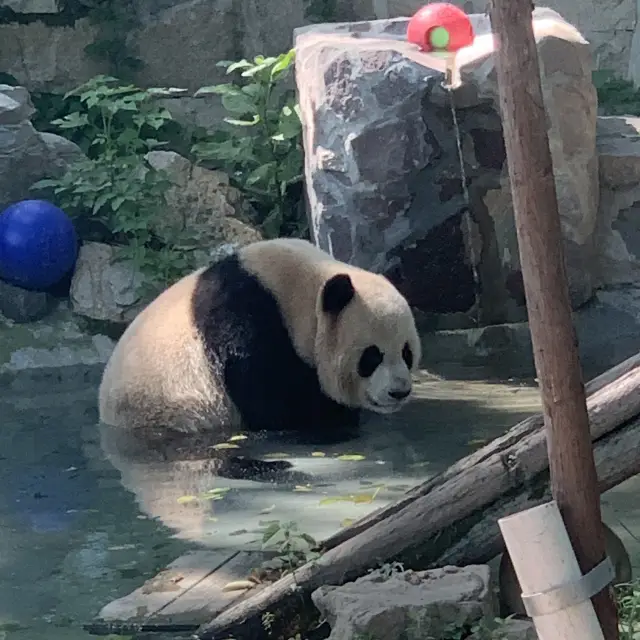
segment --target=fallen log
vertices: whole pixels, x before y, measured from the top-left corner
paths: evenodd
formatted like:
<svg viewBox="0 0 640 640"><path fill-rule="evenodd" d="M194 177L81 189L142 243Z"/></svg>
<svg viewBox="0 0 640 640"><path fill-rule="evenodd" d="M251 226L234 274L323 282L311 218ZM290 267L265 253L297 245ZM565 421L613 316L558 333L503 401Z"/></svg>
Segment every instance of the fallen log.
<svg viewBox="0 0 640 640"><path fill-rule="evenodd" d="M261 618L267 610L275 616L272 630L278 626L278 618L290 625L292 618L309 606L311 592L323 584L341 584L365 574L371 568L394 560L417 570L452 564L460 565L488 561L503 549L497 519L550 500L548 462L542 416L538 415L524 421L482 449L461 460L443 473L413 490L396 502L355 524L351 536L333 537L324 545L325 551L322 556L223 612L198 630L198 638L210 640L231 636L239 640L263 637ZM640 471L640 353L593 380L587 387L590 427L601 491L606 491Z"/></svg>

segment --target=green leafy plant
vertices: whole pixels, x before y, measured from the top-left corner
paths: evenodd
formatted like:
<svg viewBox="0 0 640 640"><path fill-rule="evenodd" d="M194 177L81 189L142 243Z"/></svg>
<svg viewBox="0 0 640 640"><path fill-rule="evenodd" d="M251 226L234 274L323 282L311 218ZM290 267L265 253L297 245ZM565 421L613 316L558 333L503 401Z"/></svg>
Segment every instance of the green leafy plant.
<svg viewBox="0 0 640 640"><path fill-rule="evenodd" d="M617 77L611 71L605 70L597 70L592 73L593 82L598 96L598 103L601 111L607 115L629 115L636 116L640 115L640 89L637 89L631 81Z"/></svg>
<svg viewBox="0 0 640 640"><path fill-rule="evenodd" d="M268 237L283 235L303 235L307 231L300 212L300 195L303 176L303 157L299 108L293 90L288 88L285 83L291 72L294 61L294 49L275 57L256 56L253 61L243 60L236 62L224 61L218 64L226 69L228 75L237 74L232 82L201 88L195 95L217 94L221 96L222 105L230 115L225 118L226 128L213 139L202 141L193 146L192 151L198 161L225 170L245 193L259 213L260 218L257 222Z"/></svg>
<svg viewBox="0 0 640 640"><path fill-rule="evenodd" d="M62 178L41 180L32 188L51 192L55 201L70 215L79 220L99 225L107 235L107 240L121 247L121 257L130 259L154 284L165 285L191 268L188 238L178 238L169 245L153 232L153 224L166 208L166 193L171 185L166 175L150 166L144 157L147 152L164 145L153 135L172 119L168 111L158 105L155 99L162 90L142 90L132 85L123 85L113 77L97 76L66 95L65 99L77 101L80 107L51 123L71 139L80 138L85 141L87 157L71 164Z"/></svg>
<svg viewBox="0 0 640 640"><path fill-rule="evenodd" d="M505 627L507 623L508 619L494 618L492 619L482 619L472 627L471 631L477 640L504 640L507 636L507 631Z"/></svg>
<svg viewBox="0 0 640 640"><path fill-rule="evenodd" d="M267 551L276 551L276 556L262 563L262 569L266 571L281 574L292 571L298 567L319 557L317 541L310 535L299 531L297 523L293 522L282 523L278 520L261 522L261 534L262 550Z"/></svg>
<svg viewBox="0 0 640 640"><path fill-rule="evenodd" d="M617 585L614 590L618 606L619 626L619 640L640 640L640 581L636 580L629 584L625 584Z"/></svg>

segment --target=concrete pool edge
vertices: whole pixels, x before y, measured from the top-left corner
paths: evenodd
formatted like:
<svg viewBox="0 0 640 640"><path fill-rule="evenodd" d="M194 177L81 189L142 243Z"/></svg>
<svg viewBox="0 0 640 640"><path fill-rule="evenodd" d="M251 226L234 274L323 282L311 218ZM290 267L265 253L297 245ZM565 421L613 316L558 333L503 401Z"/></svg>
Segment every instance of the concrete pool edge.
<svg viewBox="0 0 640 640"><path fill-rule="evenodd" d="M82 321L66 307L61 305L54 313L40 321L26 324L19 324L0 318L0 393L24 395L28 394L51 393L52 387L57 391L74 390L80 387L97 386L104 367L115 344L113 340L105 335L87 332L82 325Z"/></svg>

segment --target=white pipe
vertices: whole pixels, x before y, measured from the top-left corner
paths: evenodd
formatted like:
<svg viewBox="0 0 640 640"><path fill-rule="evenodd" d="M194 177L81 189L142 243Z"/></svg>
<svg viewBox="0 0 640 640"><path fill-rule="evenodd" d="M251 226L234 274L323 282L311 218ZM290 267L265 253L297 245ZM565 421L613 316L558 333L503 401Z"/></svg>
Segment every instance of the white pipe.
<svg viewBox="0 0 640 640"><path fill-rule="evenodd" d="M579 580L582 574L556 502L553 501L498 520L499 526L516 573L523 595L535 594L563 585L569 585ZM587 599L580 604L541 616L534 616L533 620L539 640L604 640L604 636L591 601Z"/></svg>

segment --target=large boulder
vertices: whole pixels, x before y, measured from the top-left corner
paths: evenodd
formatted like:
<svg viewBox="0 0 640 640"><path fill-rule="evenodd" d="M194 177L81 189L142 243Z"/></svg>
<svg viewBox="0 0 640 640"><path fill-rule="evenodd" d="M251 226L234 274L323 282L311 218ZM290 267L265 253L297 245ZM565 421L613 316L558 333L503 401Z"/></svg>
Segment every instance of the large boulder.
<svg viewBox="0 0 640 640"><path fill-rule="evenodd" d="M6 8L16 13L25 14L54 14L60 12L60 7L57 0L0 0L0 8Z"/></svg>
<svg viewBox="0 0 640 640"><path fill-rule="evenodd" d="M137 82L144 86L161 86L182 87L193 90L222 81L226 71L216 66L219 61L259 55L274 55L291 47L293 29L305 23L306 0L289 0L276 4L260 0L241 0L237 2L202 0L132 0L137 23L127 34L130 50L141 62ZM49 22L24 19L0 24L0 56L3 72L10 74L33 91L66 92L97 74L110 71L107 64L91 57L85 48L101 39L100 26L90 19L93 2L84 2L86 15L79 17L61 2L54 0L1 0L3 4L17 13L31 13L36 6L46 11L61 11L59 19Z"/></svg>
<svg viewBox="0 0 640 640"><path fill-rule="evenodd" d="M390 640L420 640L424 638L440 638L453 628L464 628L487 617L492 619L493 609L489 567L485 565L463 567L451 567L419 572L408 571L390 572L380 569L355 581L339 586L323 586L312 593L313 602L332 627L330 640L353 640L360 637L369 637Z"/></svg>
<svg viewBox="0 0 640 640"><path fill-rule="evenodd" d="M95 320L126 324L134 318L148 300L145 296L145 279L143 275L130 260L122 260L113 246L95 242L87 242L80 249L70 289L70 298L72 310L79 315Z"/></svg>
<svg viewBox="0 0 640 640"><path fill-rule="evenodd" d="M225 173L204 168L171 151L151 151L145 158L154 169L165 173L172 185L166 194L167 212L153 224L153 230L163 239L172 242L181 235L185 236L195 249L197 265L204 265L217 256L219 247L230 244L240 246L262 239L262 234L250 224L256 213L237 188L233 187Z"/></svg>
<svg viewBox="0 0 640 640"><path fill-rule="evenodd" d="M474 312L484 323L520 320L526 316L512 204L501 125L493 48L488 15L471 15L478 38L463 60L462 85L453 95L469 193L468 204L463 193L455 126L449 94L441 87L441 63L431 60L434 69L417 62L426 58L411 53L404 43L408 21L403 19L332 25L317 25L296 31L296 78L300 95L306 157L306 176L312 229L320 246L333 252L336 257L389 275L415 307L429 313ZM578 31L551 10L535 9L534 18L545 104L549 118L549 131L573 306L577 308L593 295L592 268L598 200L598 175L595 138L597 103L592 81L589 46Z"/></svg>
<svg viewBox="0 0 640 640"><path fill-rule="evenodd" d="M0 315L9 320L18 323L24 323L36 321L44 317L51 311L54 306L55 302L53 298L48 292L32 291L21 288L0 280Z"/></svg>
<svg viewBox="0 0 640 640"><path fill-rule="evenodd" d="M598 117L597 140L599 159L600 187L600 203L597 238L597 285L601 287L640 283L640 226L637 221L640 210L640 117Z"/></svg>
<svg viewBox="0 0 640 640"><path fill-rule="evenodd" d="M57 135L37 132L29 119L35 111L26 88L0 85L0 211L13 202L35 196L30 188L35 182L48 177L59 177L63 174L70 162L82 157L82 151L73 143Z"/></svg>
<svg viewBox="0 0 640 640"><path fill-rule="evenodd" d="M61 93L72 89L96 75L107 71L106 66L85 54L85 48L94 42L99 30L88 18L82 18L69 25L49 26L43 21L23 21L11 23L0 23L0 58L3 72L9 74L31 91Z"/></svg>

